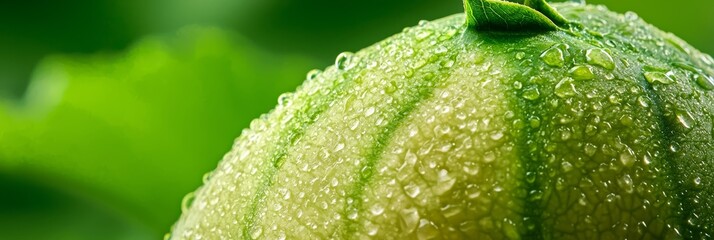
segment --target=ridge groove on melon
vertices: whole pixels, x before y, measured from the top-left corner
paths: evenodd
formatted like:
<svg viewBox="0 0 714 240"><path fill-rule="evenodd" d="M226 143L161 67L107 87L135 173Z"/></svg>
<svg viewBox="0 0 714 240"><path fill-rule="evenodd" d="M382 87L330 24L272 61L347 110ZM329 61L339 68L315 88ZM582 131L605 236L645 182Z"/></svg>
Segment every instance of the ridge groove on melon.
<svg viewBox="0 0 714 240"><path fill-rule="evenodd" d="M349 214L359 214L362 206L362 201L364 189L370 182L374 174L375 166L379 161L385 149L392 139L395 131L402 126L404 120L418 107L421 102L426 101L433 97L432 94L435 88L446 87L441 86L450 75L448 71L443 71L447 66L426 66L414 73L417 79L422 80L414 90L406 90L407 99L401 105L395 117L390 120L375 140L367 156L355 173L358 177L352 188L348 194L344 212L342 214L346 219L344 232L341 238L347 238L355 234L356 230L356 219L351 219ZM449 60L458 58L458 54L448 54L444 58Z"/></svg>
<svg viewBox="0 0 714 240"><path fill-rule="evenodd" d="M327 90L327 94L322 98L315 99L314 101L308 101L305 106L311 108L303 112L297 112L289 121L298 125L297 129L289 130L285 137L284 135L278 144L279 148L273 156L271 156L269 168L265 172L261 185L251 203L248 214L244 217L243 239L250 239L250 235L254 231L255 223L260 219L256 219L256 215L265 196L265 191L267 191L272 187L275 175L279 172L285 158L289 153L291 146L303 136L305 131L317 121L322 113L329 108L331 103L343 96L354 82L349 80L350 75L346 73L339 78L333 89ZM338 69L332 69L335 71L342 71ZM281 104L289 105L289 102ZM314 77L320 78L319 75ZM311 81L319 81L314 79ZM290 99L284 99L290 101Z"/></svg>

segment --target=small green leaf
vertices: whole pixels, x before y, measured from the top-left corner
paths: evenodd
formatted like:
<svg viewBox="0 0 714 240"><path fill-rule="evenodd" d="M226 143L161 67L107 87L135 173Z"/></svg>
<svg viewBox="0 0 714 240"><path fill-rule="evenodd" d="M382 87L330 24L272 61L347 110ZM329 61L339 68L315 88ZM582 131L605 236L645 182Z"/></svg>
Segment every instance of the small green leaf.
<svg viewBox="0 0 714 240"><path fill-rule="evenodd" d="M477 30L494 31L544 31L557 30L559 26L565 25L568 21L543 0L508 1L498 0L464 0L464 6L467 17L467 25Z"/></svg>

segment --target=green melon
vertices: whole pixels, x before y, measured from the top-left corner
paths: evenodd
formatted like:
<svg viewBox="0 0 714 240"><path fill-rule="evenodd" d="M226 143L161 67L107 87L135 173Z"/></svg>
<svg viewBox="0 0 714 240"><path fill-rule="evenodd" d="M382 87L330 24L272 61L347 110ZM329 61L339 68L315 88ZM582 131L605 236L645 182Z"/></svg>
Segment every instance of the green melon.
<svg viewBox="0 0 714 240"><path fill-rule="evenodd" d="M185 198L183 214L169 236L175 239L323 239L327 238L426 239L660 239L667 238L700 239L714 236L714 90L714 60L673 35L654 28L632 13L622 15L610 12L605 7L565 3L540 6L490 0L466 2L467 12L407 28L401 33L353 54L341 53L333 67L309 73L306 82L293 93L282 95L275 110L251 122L215 171L205 177L205 185ZM520 11L535 17L509 17Z"/></svg>

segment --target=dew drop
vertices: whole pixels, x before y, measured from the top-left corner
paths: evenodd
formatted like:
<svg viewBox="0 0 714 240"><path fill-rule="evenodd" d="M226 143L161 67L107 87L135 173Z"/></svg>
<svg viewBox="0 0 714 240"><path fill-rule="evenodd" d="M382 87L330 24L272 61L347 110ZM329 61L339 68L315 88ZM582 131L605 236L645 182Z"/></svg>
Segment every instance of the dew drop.
<svg viewBox="0 0 714 240"><path fill-rule="evenodd" d="M573 165L569 162L565 161L561 163L562 168L565 173L569 172L573 169Z"/></svg>
<svg viewBox="0 0 714 240"><path fill-rule="evenodd" d="M420 187L412 183L411 183L407 185L403 187L403 188L405 192L409 197L414 198L420 195L421 191Z"/></svg>
<svg viewBox="0 0 714 240"><path fill-rule="evenodd" d="M559 48L555 46L543 52L540 57L547 65L554 67L563 67L565 62L564 55L563 51Z"/></svg>
<svg viewBox="0 0 714 240"><path fill-rule="evenodd" d="M696 186L702 185L701 184L701 179L700 177L696 177L693 181L695 185Z"/></svg>
<svg viewBox="0 0 714 240"><path fill-rule="evenodd" d="M540 93L538 89L536 88L529 88L525 90L524 91L522 95L523 97L524 98L528 100L536 100L540 97Z"/></svg>
<svg viewBox="0 0 714 240"><path fill-rule="evenodd" d="M263 231L262 228L258 227L257 227L251 231L250 236L252 239L256 239L260 237L261 236Z"/></svg>
<svg viewBox="0 0 714 240"><path fill-rule="evenodd" d="M645 108L649 107L649 104L648 99L643 96L641 96L637 98L639 105Z"/></svg>
<svg viewBox="0 0 714 240"><path fill-rule="evenodd" d="M352 211L354 212L349 213L347 217L347 218L351 220L355 220L357 219L359 215L358 215L357 211Z"/></svg>
<svg viewBox="0 0 714 240"><path fill-rule="evenodd" d="M543 192L539 190L531 190L528 197L530 201L539 201L543 196Z"/></svg>
<svg viewBox="0 0 714 240"><path fill-rule="evenodd" d="M590 68L591 67L585 66L575 66L569 70L569 72L573 79L578 80L590 80L596 77Z"/></svg>
<svg viewBox="0 0 714 240"><path fill-rule="evenodd" d="M417 209L413 208L408 208L400 211L403 229L404 229L406 233L410 233L414 231L417 226L419 222L420 217Z"/></svg>
<svg viewBox="0 0 714 240"><path fill-rule="evenodd" d="M429 29L421 29L417 31L415 35L415 38L420 41L432 35L433 33L433 31Z"/></svg>
<svg viewBox="0 0 714 240"><path fill-rule="evenodd" d="M196 197L195 192L191 192L189 193L183 197L181 204L182 212L187 213L190 208L192 204Z"/></svg>
<svg viewBox="0 0 714 240"><path fill-rule="evenodd" d="M606 196L606 200L607 202L611 202L615 201L618 197L619 196L613 193L611 193Z"/></svg>
<svg viewBox="0 0 714 240"><path fill-rule="evenodd" d="M531 184L535 182L537 176L536 172L527 172L525 178L526 182L531 183Z"/></svg>
<svg viewBox="0 0 714 240"><path fill-rule="evenodd" d="M205 184L207 184L210 180L212 178L213 172L211 171L206 173L205 173L202 178L202 182Z"/></svg>
<svg viewBox="0 0 714 240"><path fill-rule="evenodd" d="M591 143L586 143L584 147L585 154L591 157L595 155L595 154L598 149L595 145Z"/></svg>
<svg viewBox="0 0 714 240"><path fill-rule="evenodd" d="M343 52L338 55L335 61L335 65L337 69L342 70L348 70L352 68L353 66L353 59L354 53L348 52Z"/></svg>
<svg viewBox="0 0 714 240"><path fill-rule="evenodd" d="M419 223L419 227L417 231L417 239L422 240L434 239L438 237L439 236L439 232L436 226L430 221L425 219L421 219Z"/></svg>
<svg viewBox="0 0 714 240"><path fill-rule="evenodd" d="M384 212L385 208L378 204L374 204L370 209L370 212L375 216L381 215Z"/></svg>
<svg viewBox="0 0 714 240"><path fill-rule="evenodd" d="M437 183L433 188L434 191L436 195L442 195L448 191L452 188L456 181L456 179L455 179L450 176L449 175L447 170L441 170L439 173L439 178Z"/></svg>
<svg viewBox="0 0 714 240"><path fill-rule="evenodd" d="M535 128L539 128L541 124L541 119L538 117L534 116L529 118L529 123L530 127Z"/></svg>
<svg viewBox="0 0 714 240"><path fill-rule="evenodd" d="M695 80L698 85L702 88L706 90L714 90L714 78L710 76L708 76L702 73L698 74L695 74L694 77Z"/></svg>
<svg viewBox="0 0 714 240"><path fill-rule="evenodd" d="M411 165L412 165L416 163L418 159L417 160L417 155L410 151L407 151L406 155L405 153L405 163Z"/></svg>
<svg viewBox="0 0 714 240"><path fill-rule="evenodd" d="M493 162L496 158L495 153L493 151L489 151L485 153L483 157L483 161L487 163Z"/></svg>
<svg viewBox="0 0 714 240"><path fill-rule="evenodd" d="M686 129L690 129L692 128L694 123L694 119L690 113L685 111L677 111L676 115L677 121L680 125Z"/></svg>
<svg viewBox="0 0 714 240"><path fill-rule="evenodd" d="M373 107L371 107L367 109L364 114L367 118L368 117L374 114L375 112L375 108Z"/></svg>
<svg viewBox="0 0 714 240"><path fill-rule="evenodd" d="M284 93L279 96L278 99L278 104L281 106L289 106L292 98L293 97L293 93L291 93L287 92L289 93Z"/></svg>
<svg viewBox="0 0 714 240"><path fill-rule="evenodd" d="M335 148L334 152L338 152L342 150L343 148L344 150L345 144L343 143L338 143Z"/></svg>
<svg viewBox="0 0 714 240"><path fill-rule="evenodd" d="M563 98L576 95L578 93L574 85L573 80L572 78L565 78L556 84L554 91L555 95L561 98Z"/></svg>
<svg viewBox="0 0 714 240"><path fill-rule="evenodd" d="M630 149L626 149L625 151L620 154L620 160L623 165L627 167L632 167L636 159L634 155L634 152Z"/></svg>
<svg viewBox="0 0 714 240"><path fill-rule="evenodd" d="M309 71L306 76L306 80L312 80L318 77L322 72L323 71L318 69L314 69L310 71Z"/></svg>
<svg viewBox="0 0 714 240"><path fill-rule="evenodd" d="M618 183L623 190L628 193L633 193L634 189L634 186L633 181L630 176L630 175L625 174L622 178L618 179Z"/></svg>
<svg viewBox="0 0 714 240"><path fill-rule="evenodd" d="M517 52L515 56L517 58L515 59L522 60L524 58L525 58L526 53L524 52L518 51L520 52Z"/></svg>
<svg viewBox="0 0 714 240"><path fill-rule="evenodd" d="M615 67L615 63L611 55L602 49L596 49L598 48L594 49L590 49L586 51L586 61L590 64L602 67L609 70L613 70Z"/></svg>
<svg viewBox="0 0 714 240"><path fill-rule="evenodd" d="M643 74L648 82L654 84L654 83L669 84L673 83L675 81L669 76L671 75L667 74L660 72L658 72L648 71Z"/></svg>
<svg viewBox="0 0 714 240"><path fill-rule="evenodd" d="M365 230L367 231L367 235L371 236L375 236L379 231L379 227L377 225L370 223L369 223L365 225Z"/></svg>
<svg viewBox="0 0 714 240"><path fill-rule="evenodd" d="M471 162L467 162L463 167L463 171L467 174L474 176L477 175L480 169L478 165Z"/></svg>
<svg viewBox="0 0 714 240"><path fill-rule="evenodd" d="M504 133L499 131L500 132L496 132L491 135L491 139L497 141L503 138L504 137Z"/></svg>
<svg viewBox="0 0 714 240"><path fill-rule="evenodd" d="M519 81L515 81L513 84L514 89L520 90L521 88L522 90L523 84Z"/></svg>
<svg viewBox="0 0 714 240"><path fill-rule="evenodd" d="M624 14L625 20L630 21L634 21L639 19L639 15L638 17L637 13L630 11L629 11Z"/></svg>

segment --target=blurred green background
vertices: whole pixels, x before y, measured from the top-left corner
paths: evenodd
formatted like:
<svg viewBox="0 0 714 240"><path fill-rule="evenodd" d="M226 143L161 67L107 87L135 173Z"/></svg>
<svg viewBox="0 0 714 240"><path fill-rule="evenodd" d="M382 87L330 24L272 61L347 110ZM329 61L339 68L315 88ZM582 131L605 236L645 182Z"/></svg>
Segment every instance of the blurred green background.
<svg viewBox="0 0 714 240"><path fill-rule="evenodd" d="M306 71L330 65L341 51L357 51L424 19L430 20L463 11L459 0L373 0L351 1L314 0L135 0L115 1L93 0L30 0L0 2L0 193L0 239L157 239L164 235L180 214L183 196L200 186L203 174L213 169L243 128L249 126L251 120L270 110L281 93L291 91L303 81ZM634 11L647 21L666 31L672 32L704 52L714 54L714 1L694 0L676 4L663 0L639 1L591 0L590 4L604 4L616 12Z"/></svg>

